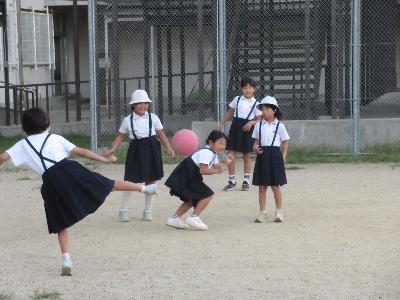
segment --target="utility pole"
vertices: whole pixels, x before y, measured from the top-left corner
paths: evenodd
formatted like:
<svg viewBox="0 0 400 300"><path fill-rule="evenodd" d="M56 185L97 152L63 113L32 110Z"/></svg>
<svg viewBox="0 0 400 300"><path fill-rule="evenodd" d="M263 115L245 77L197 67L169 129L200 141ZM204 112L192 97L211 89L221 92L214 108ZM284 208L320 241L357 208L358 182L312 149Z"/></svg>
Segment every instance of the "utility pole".
<svg viewBox="0 0 400 300"><path fill-rule="evenodd" d="M22 40L22 36L21 17L21 0L16 0L17 14L17 23L18 41L18 45L17 49L18 53L18 60L19 80L19 85L22 86L24 85L24 81L23 62L23 53L22 48L23 50Z"/></svg>
<svg viewBox="0 0 400 300"><path fill-rule="evenodd" d="M8 48L7 25L7 16L6 1L2 0L4 1L0 1L0 25L3 29L3 57L4 81L5 91L5 95L6 125L10 125L10 106L9 83L9 73L8 52Z"/></svg>
<svg viewBox="0 0 400 300"><path fill-rule="evenodd" d="M75 77L76 109L76 121L81 121L81 108L80 81L80 75L79 52L79 42L78 11L77 0L73 0L73 28L74 50L74 65Z"/></svg>

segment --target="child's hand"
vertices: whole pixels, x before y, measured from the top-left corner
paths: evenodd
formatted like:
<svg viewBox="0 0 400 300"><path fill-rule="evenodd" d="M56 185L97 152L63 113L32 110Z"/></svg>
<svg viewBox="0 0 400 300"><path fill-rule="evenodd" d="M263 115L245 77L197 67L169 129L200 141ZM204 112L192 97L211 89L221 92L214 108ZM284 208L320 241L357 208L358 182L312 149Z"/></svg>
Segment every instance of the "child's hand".
<svg viewBox="0 0 400 300"><path fill-rule="evenodd" d="M110 149L106 152L106 155L104 155L108 158L113 155L114 150Z"/></svg>
<svg viewBox="0 0 400 300"><path fill-rule="evenodd" d="M253 150L254 150L256 154L261 155L263 152L262 148L258 145L254 147Z"/></svg>
<svg viewBox="0 0 400 300"><path fill-rule="evenodd" d="M225 164L219 164L219 165L215 167L215 169L217 172L217 174L223 173L226 169L227 168Z"/></svg>
<svg viewBox="0 0 400 300"><path fill-rule="evenodd" d="M171 148L170 147L167 151L169 155L171 155L174 159L176 155L173 149Z"/></svg>
<svg viewBox="0 0 400 300"><path fill-rule="evenodd" d="M247 122L243 128L243 129L245 132L249 132L254 124L254 122L252 121L248 121L250 122Z"/></svg>
<svg viewBox="0 0 400 300"><path fill-rule="evenodd" d="M111 156L110 154L107 158L106 156L107 160L107 163L116 162L117 161L117 157L116 156L111 154Z"/></svg>
<svg viewBox="0 0 400 300"><path fill-rule="evenodd" d="M227 155L225 159L226 164L229 164L233 162L234 158L234 157L231 153Z"/></svg>

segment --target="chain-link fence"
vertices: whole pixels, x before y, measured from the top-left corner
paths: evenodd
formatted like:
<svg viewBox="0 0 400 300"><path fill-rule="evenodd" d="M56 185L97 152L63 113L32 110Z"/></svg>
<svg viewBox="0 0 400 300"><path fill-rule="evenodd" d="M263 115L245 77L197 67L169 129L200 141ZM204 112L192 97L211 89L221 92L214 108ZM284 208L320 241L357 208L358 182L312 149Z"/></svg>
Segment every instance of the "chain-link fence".
<svg viewBox="0 0 400 300"><path fill-rule="evenodd" d="M256 99L270 94L276 97L290 129L302 136L300 143L314 144L334 144L339 135L338 146L350 146L353 139L352 134L353 102L359 101L361 121L358 133L362 146L375 141L368 126L377 130L374 134L380 135L379 130L391 131L391 143L400 137L399 130L385 127L389 118L400 118L400 5L398 0L373 1L369 0L357 0L361 5L361 45L359 77L360 99L354 99L352 92L354 56L353 47L357 46L352 39L354 35L354 0L225 0L221 11L220 0L176 0L164 1L104 0L97 2L94 9L97 97L99 110L98 127L99 140L102 144L111 142L124 116L131 113L127 104L131 93L138 88L146 89L153 100L151 110L161 118L168 136L182 128L190 128L193 121L218 121L223 114L220 103L228 104L240 91L240 79L249 76L257 82ZM219 82L219 62L223 54L226 59L226 82ZM225 20L224 32L226 49L220 48L220 25L221 18ZM217 91L223 83L226 88L226 96L222 100ZM323 134L332 131L331 136Z"/></svg>

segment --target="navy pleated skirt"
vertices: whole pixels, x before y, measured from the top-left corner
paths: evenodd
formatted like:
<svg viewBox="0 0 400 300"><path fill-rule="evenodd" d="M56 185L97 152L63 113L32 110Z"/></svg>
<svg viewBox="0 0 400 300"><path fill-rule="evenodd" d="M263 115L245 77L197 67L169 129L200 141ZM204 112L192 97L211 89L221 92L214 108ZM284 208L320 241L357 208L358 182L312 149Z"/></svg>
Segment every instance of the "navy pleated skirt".
<svg viewBox="0 0 400 300"><path fill-rule="evenodd" d="M42 176L43 182L41 189L42 196L43 198L49 233L57 233L62 230L71 226L95 211L102 205L105 199L111 191L115 182L95 172L90 171L75 161L64 159L51 167L44 172Z"/></svg>
<svg viewBox="0 0 400 300"><path fill-rule="evenodd" d="M258 186L266 185L267 186L280 186L286 184L287 182L284 163L282 154L279 147L263 146L262 148L263 152L261 155L257 155L255 164L254 168L252 184Z"/></svg>
<svg viewBox="0 0 400 300"><path fill-rule="evenodd" d="M165 183L166 186L170 188L170 195L179 197L183 201L192 201L193 206L196 207L199 200L206 198L213 195L215 193L203 182L203 178L200 173L199 168L193 161L191 157L187 157L176 167L172 173L168 178Z"/></svg>
<svg viewBox="0 0 400 300"><path fill-rule="evenodd" d="M155 136L150 136L152 137L131 140L128 150L125 165L125 171L124 180L136 183L147 182L159 180L164 176L161 152L161 145Z"/></svg>
<svg viewBox="0 0 400 300"><path fill-rule="evenodd" d="M254 126L247 132L242 129L249 120L234 117L230 128L229 133L228 140L226 148L228 150L244 153L248 153L253 151L254 138L251 137L253 132Z"/></svg>

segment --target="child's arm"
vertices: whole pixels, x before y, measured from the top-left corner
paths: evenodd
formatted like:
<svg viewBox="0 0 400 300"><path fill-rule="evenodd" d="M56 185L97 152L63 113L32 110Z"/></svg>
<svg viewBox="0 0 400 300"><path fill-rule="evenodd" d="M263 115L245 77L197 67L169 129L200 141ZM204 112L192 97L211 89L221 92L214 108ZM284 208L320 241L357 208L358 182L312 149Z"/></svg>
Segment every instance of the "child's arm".
<svg viewBox="0 0 400 300"><path fill-rule="evenodd" d="M201 175L211 175L223 173L226 168L227 167L223 164L219 164L212 167L214 168L208 169L208 164L204 164L200 163L199 170Z"/></svg>
<svg viewBox="0 0 400 300"><path fill-rule="evenodd" d="M1 165L5 162L9 160L11 158L9 154L5 152L1 154L0 157L0 165Z"/></svg>
<svg viewBox="0 0 400 300"><path fill-rule="evenodd" d="M108 157L104 157L98 154L87 149L76 147L70 152L78 156L93 160L105 163L107 163L116 161L116 157L115 156L110 154Z"/></svg>
<svg viewBox="0 0 400 300"><path fill-rule="evenodd" d="M246 132L250 131L251 128L261 120L261 115L258 115L260 116L256 116L253 120L248 121L243 128L244 131Z"/></svg>
<svg viewBox="0 0 400 300"><path fill-rule="evenodd" d="M121 133L118 133L115 139L112 143L112 147L106 152L106 156L109 157L110 157L119 146L124 140L124 138L125 134Z"/></svg>
<svg viewBox="0 0 400 300"><path fill-rule="evenodd" d="M282 141L281 144L281 150L284 162L286 165L286 160L288 149L288 140L284 140L286 141Z"/></svg>
<svg viewBox="0 0 400 300"><path fill-rule="evenodd" d="M175 153L170 144L167 137L166 136L163 130L156 130L156 133L158 137L161 141L167 150L168 154L172 156L173 157L175 157Z"/></svg>
<svg viewBox="0 0 400 300"><path fill-rule="evenodd" d="M224 127L225 123L231 119L235 112L235 108L229 108L229 109L226 114L225 114L223 119L220 123L218 127L218 129L222 129Z"/></svg>
<svg viewBox="0 0 400 300"><path fill-rule="evenodd" d="M253 150L254 150L256 154L260 155L264 152L263 151L259 144L259 140L257 139L255 139L253 146Z"/></svg>
<svg viewBox="0 0 400 300"><path fill-rule="evenodd" d="M207 164L200 164L200 173L203 175L210 175L223 173L227 168L227 165L231 163L232 162L234 158L232 154L228 154L225 158L225 163L221 163L213 165L213 168L209 169Z"/></svg>

